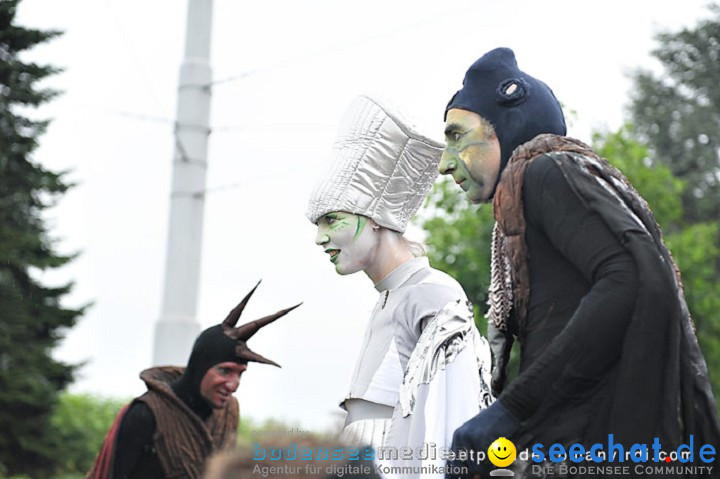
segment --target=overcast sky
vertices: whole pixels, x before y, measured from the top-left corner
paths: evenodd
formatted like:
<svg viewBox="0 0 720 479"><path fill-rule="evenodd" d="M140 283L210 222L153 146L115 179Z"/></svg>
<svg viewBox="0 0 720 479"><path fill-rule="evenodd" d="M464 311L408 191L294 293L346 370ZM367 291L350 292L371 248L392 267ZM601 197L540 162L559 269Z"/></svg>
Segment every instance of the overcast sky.
<svg viewBox="0 0 720 479"><path fill-rule="evenodd" d="M549 84L570 115L569 135L588 142L593 129L616 129L622 124L630 86L626 73L636 67L656 68L649 54L657 31L692 26L708 13L705 0L674 2L608 0L604 2L465 0L450 2L419 0L343 2L333 1L265 1L215 0L211 64L215 80L228 79L213 89L202 264L197 318L202 328L217 324L260 277L264 280L243 317L248 320L303 300L305 305L251 339L251 348L283 365L282 369L252 364L238 392L242 414L257 419L276 417L307 428L326 429L338 418L337 405L346 392L366 322L376 299L371 281L361 274L339 277L321 249L313 244L314 228L303 216L309 190L331 147L341 113L357 93L377 94L397 105L428 135L441 139L444 105L460 86L467 67L486 51L501 45L514 48L521 68ZM34 157L49 169L69 170L68 179L78 184L46 215L60 252L82 252L71 265L42 277L51 285L73 280L77 285L64 304L72 306L94 303L57 351L57 357L70 362L86 362L71 390L127 399L145 390L137 374L151 363L154 325L159 316L163 282L178 71L182 60L187 2L183 0L22 0L16 22L28 26L63 30L65 35L33 51L29 58L65 69L46 84L65 92L37 113L53 120ZM418 229L409 231L418 240Z"/></svg>

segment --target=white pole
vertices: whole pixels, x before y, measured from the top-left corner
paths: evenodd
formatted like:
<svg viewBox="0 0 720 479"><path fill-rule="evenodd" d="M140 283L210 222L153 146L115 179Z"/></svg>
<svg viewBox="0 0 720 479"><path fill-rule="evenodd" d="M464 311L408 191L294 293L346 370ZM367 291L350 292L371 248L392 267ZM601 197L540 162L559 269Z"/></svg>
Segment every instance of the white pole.
<svg viewBox="0 0 720 479"><path fill-rule="evenodd" d="M164 291L161 315L156 324L153 360L154 365L186 365L193 342L201 328L196 319L196 309L200 270L207 157L212 72L209 63L213 0L189 0L188 5L185 57L180 70L177 109L168 237L166 256Z"/></svg>

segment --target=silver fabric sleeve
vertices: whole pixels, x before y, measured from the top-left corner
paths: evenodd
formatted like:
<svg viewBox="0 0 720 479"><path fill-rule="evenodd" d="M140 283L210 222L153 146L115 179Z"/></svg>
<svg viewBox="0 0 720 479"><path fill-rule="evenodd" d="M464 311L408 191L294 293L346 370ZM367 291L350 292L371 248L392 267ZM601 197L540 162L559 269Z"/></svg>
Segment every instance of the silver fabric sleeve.
<svg viewBox="0 0 720 479"><path fill-rule="evenodd" d="M490 373L491 359L488 341L481 337L474 324L472 309L469 302L459 300L445 305L424 329L408 362L404 379L400 392L400 401L403 417L407 417L413 413L416 403L418 389L421 384L429 384L439 369L444 370L448 364L453 362L462 350L471 345L475 352L481 385L477 404L483 409L493 402L490 385L491 377Z"/></svg>

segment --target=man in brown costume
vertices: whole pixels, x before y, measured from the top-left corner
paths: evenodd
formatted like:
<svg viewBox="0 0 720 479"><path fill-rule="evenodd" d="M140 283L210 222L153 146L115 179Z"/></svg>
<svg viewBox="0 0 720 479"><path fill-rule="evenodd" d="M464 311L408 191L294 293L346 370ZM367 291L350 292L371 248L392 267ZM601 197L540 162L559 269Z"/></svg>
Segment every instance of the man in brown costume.
<svg viewBox="0 0 720 479"><path fill-rule="evenodd" d="M493 237L488 336L493 350L493 388L498 400L455 431L453 449L468 449L488 454L488 446L501 436L513 441L518 451L532 446L538 463L545 456L540 475L548 473L544 466L558 466L548 451L554 444L586 451L597 444L606 447L603 465L630 465L627 478L644 472L634 467L637 460L614 456L621 451L609 444L622 445L626 453L634 444L645 445L646 465L656 466L664 457L650 447L657 441L664 453L695 443L695 465L701 465L697 452L703 445L720 446L720 434L707 372L684 299L680 277L649 207L622 174L584 144L567 137L562 109L548 86L519 69L512 50L500 47L485 54L469 68L462 87L449 102L446 112L446 148L439 166L441 173L451 175L473 203L492 202L496 223ZM517 378L504 388L505 368L513 340L521 343L520 368ZM490 464L468 462L471 472L487 476ZM565 458L565 465L588 465L585 455ZM698 469L671 471L672 477L694 477ZM719 476L716 466L710 476ZM529 467L522 475L534 474Z"/></svg>
<svg viewBox="0 0 720 479"><path fill-rule="evenodd" d="M88 474L88 479L149 479L172 478L199 479L202 475L205 460L213 452L234 447L239 417L238 401L232 395L238 387L241 376L251 361L279 366L276 363L250 350L246 343L259 329L286 314L296 306L234 328L256 286L230 313L222 323L205 330L196 339L186 368L174 367L156 367L143 371L140 376L149 388L147 392L133 401L121 411L107 435L94 467Z"/></svg>

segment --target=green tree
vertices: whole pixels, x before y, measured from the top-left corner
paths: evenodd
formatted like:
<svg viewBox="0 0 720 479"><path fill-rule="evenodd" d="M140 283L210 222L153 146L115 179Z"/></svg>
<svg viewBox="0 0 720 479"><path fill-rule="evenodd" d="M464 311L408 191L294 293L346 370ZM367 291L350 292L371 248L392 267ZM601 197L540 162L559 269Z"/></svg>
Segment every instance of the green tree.
<svg viewBox="0 0 720 479"><path fill-rule="evenodd" d="M686 187L684 182L675 177L668 167L654 160L647 147L634 138L634 128L627 126L615 132L610 132L603 134L597 133L593 134L593 148L601 156L607 159L624 174L635 188L648 203L657 221L661 226L665 235L682 228L683 209L681 197Z"/></svg>
<svg viewBox="0 0 720 479"><path fill-rule="evenodd" d="M720 261L720 250L717 239L720 232L716 222L703 222L690 225L678 232L667 236L666 242L674 257L682 274L686 300L696 327L696 334L707 363L715 399L720 398L720 319L717 314L720 309L720 284L716 279L718 275L716 264Z"/></svg>
<svg viewBox="0 0 720 479"><path fill-rule="evenodd" d="M85 394L73 394L65 393L60 396L59 403L52 417L52 424L55 434L60 459L56 471L57 475L63 477L83 477L92 466L107 433L120 409L131 400L105 399Z"/></svg>
<svg viewBox="0 0 720 479"><path fill-rule="evenodd" d="M18 0L5 0L0 3L0 147L0 309L2 316L0 323L0 474L26 474L32 477L47 477L57 462L57 445L51 422L51 416L61 390L72 380L74 367L52 359L51 352L65 330L75 324L82 310L63 308L59 302L71 286L45 287L36 279L39 271L60 266L68 262L70 257L57 254L42 219L42 211L52 205L53 200L68 188L61 175L47 170L31 158L47 122L34 120L22 115L49 100L56 92L38 87L39 82L58 70L51 67L23 61L22 53L54 37L59 33L24 28L13 24Z"/></svg>
<svg viewBox="0 0 720 479"><path fill-rule="evenodd" d="M669 167L673 174L686 185L682 193L682 216L677 229L669 228L666 240L683 274L687 301L697 327L698 337L713 378L716 397L720 391L720 323L717 313L720 302L720 231L717 222L720 217L720 45L720 7L716 4L709 7L709 16L692 27L673 32L663 32L657 36L658 45L652 53L663 69L657 74L643 69L634 73L634 85L629 111L635 126L635 137L648 146L650 158Z"/></svg>
<svg viewBox="0 0 720 479"><path fill-rule="evenodd" d="M673 174L686 182L687 187L683 195L684 215L689 222L716 221L720 216L720 94L720 6L710 6L711 18L700 21L697 26L676 32L667 32L657 35L658 47L651 53L660 62L662 69L658 74L648 70L640 70L634 73L634 86L629 110L639 139L649 147L652 158L669 166Z"/></svg>

